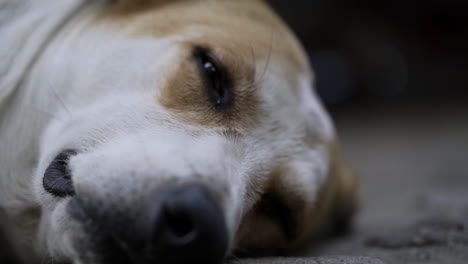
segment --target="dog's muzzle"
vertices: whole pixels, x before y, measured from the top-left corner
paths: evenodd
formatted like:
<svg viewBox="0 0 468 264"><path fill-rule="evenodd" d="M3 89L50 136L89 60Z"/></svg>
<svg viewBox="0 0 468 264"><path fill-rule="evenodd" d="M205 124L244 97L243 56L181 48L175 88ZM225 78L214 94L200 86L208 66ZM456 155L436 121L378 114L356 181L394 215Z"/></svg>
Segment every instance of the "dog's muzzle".
<svg viewBox="0 0 468 264"><path fill-rule="evenodd" d="M71 199L68 209L73 218L79 222L85 231L86 242L78 243L78 248L84 252L92 252L93 258L100 263L137 263L141 264L152 263L174 264L179 263L193 263L218 264L223 262L228 246L228 234L222 210L207 187L197 184L175 186L166 184L134 205L117 204L109 207L105 201L98 201L88 197L75 196Z"/></svg>

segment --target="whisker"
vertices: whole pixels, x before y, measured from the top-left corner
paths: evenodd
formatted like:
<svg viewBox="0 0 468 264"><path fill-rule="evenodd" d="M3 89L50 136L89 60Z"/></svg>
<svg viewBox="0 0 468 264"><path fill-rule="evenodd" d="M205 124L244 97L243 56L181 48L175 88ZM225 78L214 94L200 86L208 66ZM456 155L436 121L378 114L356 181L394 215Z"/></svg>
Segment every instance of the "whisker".
<svg viewBox="0 0 468 264"><path fill-rule="evenodd" d="M36 108L36 110L37 112L46 116L47 116L52 119L53 118L59 119L62 120L62 118L58 115L48 112L44 110L42 110L38 108Z"/></svg>
<svg viewBox="0 0 468 264"><path fill-rule="evenodd" d="M267 59L264 66L263 72L260 78L260 80L263 80L265 76L269 66L271 59L272 52L273 46L274 36L274 32L272 28L270 38L270 44L267 56Z"/></svg>
<svg viewBox="0 0 468 264"><path fill-rule="evenodd" d="M63 99L60 97L55 88L52 84L50 87L53 94L55 98L59 101L61 105L66 111L69 115L71 115L71 111L69 109L66 105Z"/></svg>

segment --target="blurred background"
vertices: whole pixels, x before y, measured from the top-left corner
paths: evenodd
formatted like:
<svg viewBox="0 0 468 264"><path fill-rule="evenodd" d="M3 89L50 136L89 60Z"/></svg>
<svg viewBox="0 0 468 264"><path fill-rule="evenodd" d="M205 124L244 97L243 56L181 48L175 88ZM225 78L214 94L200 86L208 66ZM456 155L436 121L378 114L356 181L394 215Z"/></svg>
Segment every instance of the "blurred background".
<svg viewBox="0 0 468 264"><path fill-rule="evenodd" d="M283 17L305 46L316 75L316 89L336 123L344 155L361 179L360 207L352 234L320 245L307 254L369 255L378 257L388 263L467 263L468 257L468 15L468 1L464 0L383 0L379 1L361 0L269 0L277 12Z"/></svg>
<svg viewBox="0 0 468 264"><path fill-rule="evenodd" d="M430 101L465 101L468 95L466 80L468 69L468 2L464 0L432 0L422 1L384 0L380 1L360 0L298 0L288 1L270 0L275 8L297 34L306 48L317 73L317 87L320 94L330 107L359 101L372 102L381 101L390 102L415 101L423 103Z"/></svg>

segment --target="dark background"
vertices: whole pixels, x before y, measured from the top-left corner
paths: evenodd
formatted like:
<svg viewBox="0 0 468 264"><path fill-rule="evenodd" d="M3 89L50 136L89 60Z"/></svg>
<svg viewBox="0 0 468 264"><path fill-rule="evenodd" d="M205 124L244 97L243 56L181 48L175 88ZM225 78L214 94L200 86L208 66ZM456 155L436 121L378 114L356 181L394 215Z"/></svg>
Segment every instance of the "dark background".
<svg viewBox="0 0 468 264"><path fill-rule="evenodd" d="M466 81L468 70L468 0L430 0L422 1L400 0L294 0L290 1L272 0L269 1L297 34L308 51L317 75L317 88L324 101L332 108L338 105L360 102L416 102L420 103L437 102L465 101L468 97Z"/></svg>

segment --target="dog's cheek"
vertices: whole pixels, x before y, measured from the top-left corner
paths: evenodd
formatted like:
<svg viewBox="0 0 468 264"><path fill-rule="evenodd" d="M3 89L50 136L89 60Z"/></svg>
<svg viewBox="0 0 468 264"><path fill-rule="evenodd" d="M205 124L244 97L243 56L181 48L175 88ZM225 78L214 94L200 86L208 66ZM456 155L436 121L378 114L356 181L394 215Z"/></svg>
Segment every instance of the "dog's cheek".
<svg viewBox="0 0 468 264"><path fill-rule="evenodd" d="M73 242L75 238L79 233L79 227L77 223L71 219L67 212L68 201L67 199L60 202L53 208L43 209L42 215L39 228L37 244L37 250L43 254L53 258L57 261L63 261L61 262L69 261L76 258L78 254Z"/></svg>
<svg viewBox="0 0 468 264"><path fill-rule="evenodd" d="M286 244L284 240L284 235L280 227L270 219L255 212L251 211L245 215L240 226L236 236L235 243L237 250L236 254L251 256L251 254L256 254L253 256L262 255L267 255L272 253L280 248L284 248Z"/></svg>
<svg viewBox="0 0 468 264"><path fill-rule="evenodd" d="M319 224L323 222L325 214L329 211L332 205L336 184L333 177L328 176L328 150L324 147L313 149L306 149L292 156L290 161L276 168L269 176L262 189L257 191L263 194L252 209L244 218L238 233L238 239L239 247L251 248L265 253L287 250L298 246L316 232Z"/></svg>
<svg viewBox="0 0 468 264"><path fill-rule="evenodd" d="M302 230L298 242L308 239L318 239L338 232L339 233L347 232L351 228L352 218L356 205L356 197L357 181L355 177L343 162L338 152L337 145L334 143L329 146L329 165L327 176L316 194L314 199L304 211L299 221Z"/></svg>

